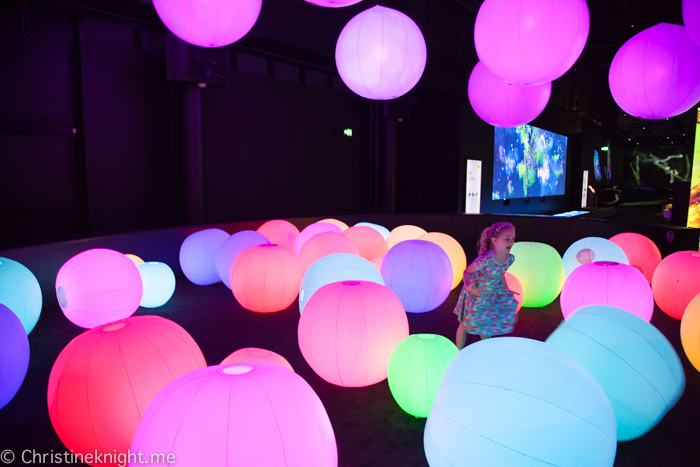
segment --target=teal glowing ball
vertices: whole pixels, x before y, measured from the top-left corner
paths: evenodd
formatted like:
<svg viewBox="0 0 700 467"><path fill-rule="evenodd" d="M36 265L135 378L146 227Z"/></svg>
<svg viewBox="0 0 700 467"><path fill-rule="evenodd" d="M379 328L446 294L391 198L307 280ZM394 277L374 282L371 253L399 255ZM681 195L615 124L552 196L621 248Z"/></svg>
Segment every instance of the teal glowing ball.
<svg viewBox="0 0 700 467"><path fill-rule="evenodd" d="M137 266L139 272L143 283L143 295L140 304L141 307L150 308L154 308L162 306L169 301L174 292L176 284L175 276L172 270L167 264L160 262L154 262L145 262Z"/></svg>
<svg viewBox="0 0 700 467"><path fill-rule="evenodd" d="M565 321L547 338L546 342L562 350L581 364L597 379L610 400L617 422L617 441L626 441L640 437L653 428L677 402L683 393L685 385L685 377L681 361L668 339L655 327L643 319L622 309L603 305L590 305L579 309Z"/></svg>
<svg viewBox="0 0 700 467"><path fill-rule="evenodd" d="M32 272L19 262L6 258L0 256L0 304L4 304L17 315L23 326L27 334L31 332L38 320L41 312L43 301L40 285Z"/></svg>
<svg viewBox="0 0 700 467"><path fill-rule="evenodd" d="M23 382L27 372L30 355L29 341L23 325L14 312L0 303L0 410L9 403L17 393Z"/></svg>

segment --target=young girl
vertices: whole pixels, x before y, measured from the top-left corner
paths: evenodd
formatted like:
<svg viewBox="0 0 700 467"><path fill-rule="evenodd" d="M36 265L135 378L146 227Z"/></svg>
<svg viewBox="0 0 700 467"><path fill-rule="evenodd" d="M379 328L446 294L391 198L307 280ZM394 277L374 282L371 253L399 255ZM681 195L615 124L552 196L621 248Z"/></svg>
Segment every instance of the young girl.
<svg viewBox="0 0 700 467"><path fill-rule="evenodd" d="M514 296L516 292L511 291L507 286L504 274L515 258L509 252L515 240L515 228L511 223L499 222L483 230L478 244L479 256L466 268L463 274L464 285L454 311L460 321L455 342L460 350L464 347L467 333L480 335L482 339L512 332L517 318L516 312L517 302Z"/></svg>

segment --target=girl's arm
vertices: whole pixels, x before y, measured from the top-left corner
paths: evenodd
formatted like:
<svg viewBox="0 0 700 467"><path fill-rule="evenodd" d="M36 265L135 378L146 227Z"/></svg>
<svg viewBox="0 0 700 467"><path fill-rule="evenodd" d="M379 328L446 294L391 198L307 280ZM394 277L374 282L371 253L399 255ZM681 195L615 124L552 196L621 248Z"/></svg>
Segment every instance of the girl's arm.
<svg viewBox="0 0 700 467"><path fill-rule="evenodd" d="M470 276L477 271L476 265L472 261L464 271L463 276L464 285L468 291L477 296L481 294L481 289L474 286L470 284Z"/></svg>

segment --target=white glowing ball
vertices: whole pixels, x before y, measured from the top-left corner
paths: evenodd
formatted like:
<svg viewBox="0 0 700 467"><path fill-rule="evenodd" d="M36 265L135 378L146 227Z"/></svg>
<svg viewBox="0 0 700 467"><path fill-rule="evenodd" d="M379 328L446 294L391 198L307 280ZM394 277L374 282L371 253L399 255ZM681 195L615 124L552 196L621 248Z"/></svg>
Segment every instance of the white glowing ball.
<svg viewBox="0 0 700 467"><path fill-rule="evenodd" d="M154 308L162 306L169 301L174 292L176 284L175 276L172 270L167 264L160 262L149 261L136 266L139 272L143 283L143 296L139 305L146 308Z"/></svg>
<svg viewBox="0 0 700 467"><path fill-rule="evenodd" d="M579 240L570 245L562 257L566 277L576 268L584 264L597 261L609 261L626 264L630 264L624 250L610 240L599 237L587 237Z"/></svg>

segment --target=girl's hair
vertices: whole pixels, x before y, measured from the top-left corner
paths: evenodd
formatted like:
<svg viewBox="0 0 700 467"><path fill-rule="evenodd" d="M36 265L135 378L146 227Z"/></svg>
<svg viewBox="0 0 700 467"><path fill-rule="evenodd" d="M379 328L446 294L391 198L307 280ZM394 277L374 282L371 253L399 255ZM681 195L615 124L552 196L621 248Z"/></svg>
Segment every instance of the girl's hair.
<svg viewBox="0 0 700 467"><path fill-rule="evenodd" d="M514 226L507 222L498 222L487 228L482 231L479 241L477 243L478 254L482 255L491 250L492 246L491 240L498 237L501 232L510 229L515 230Z"/></svg>

